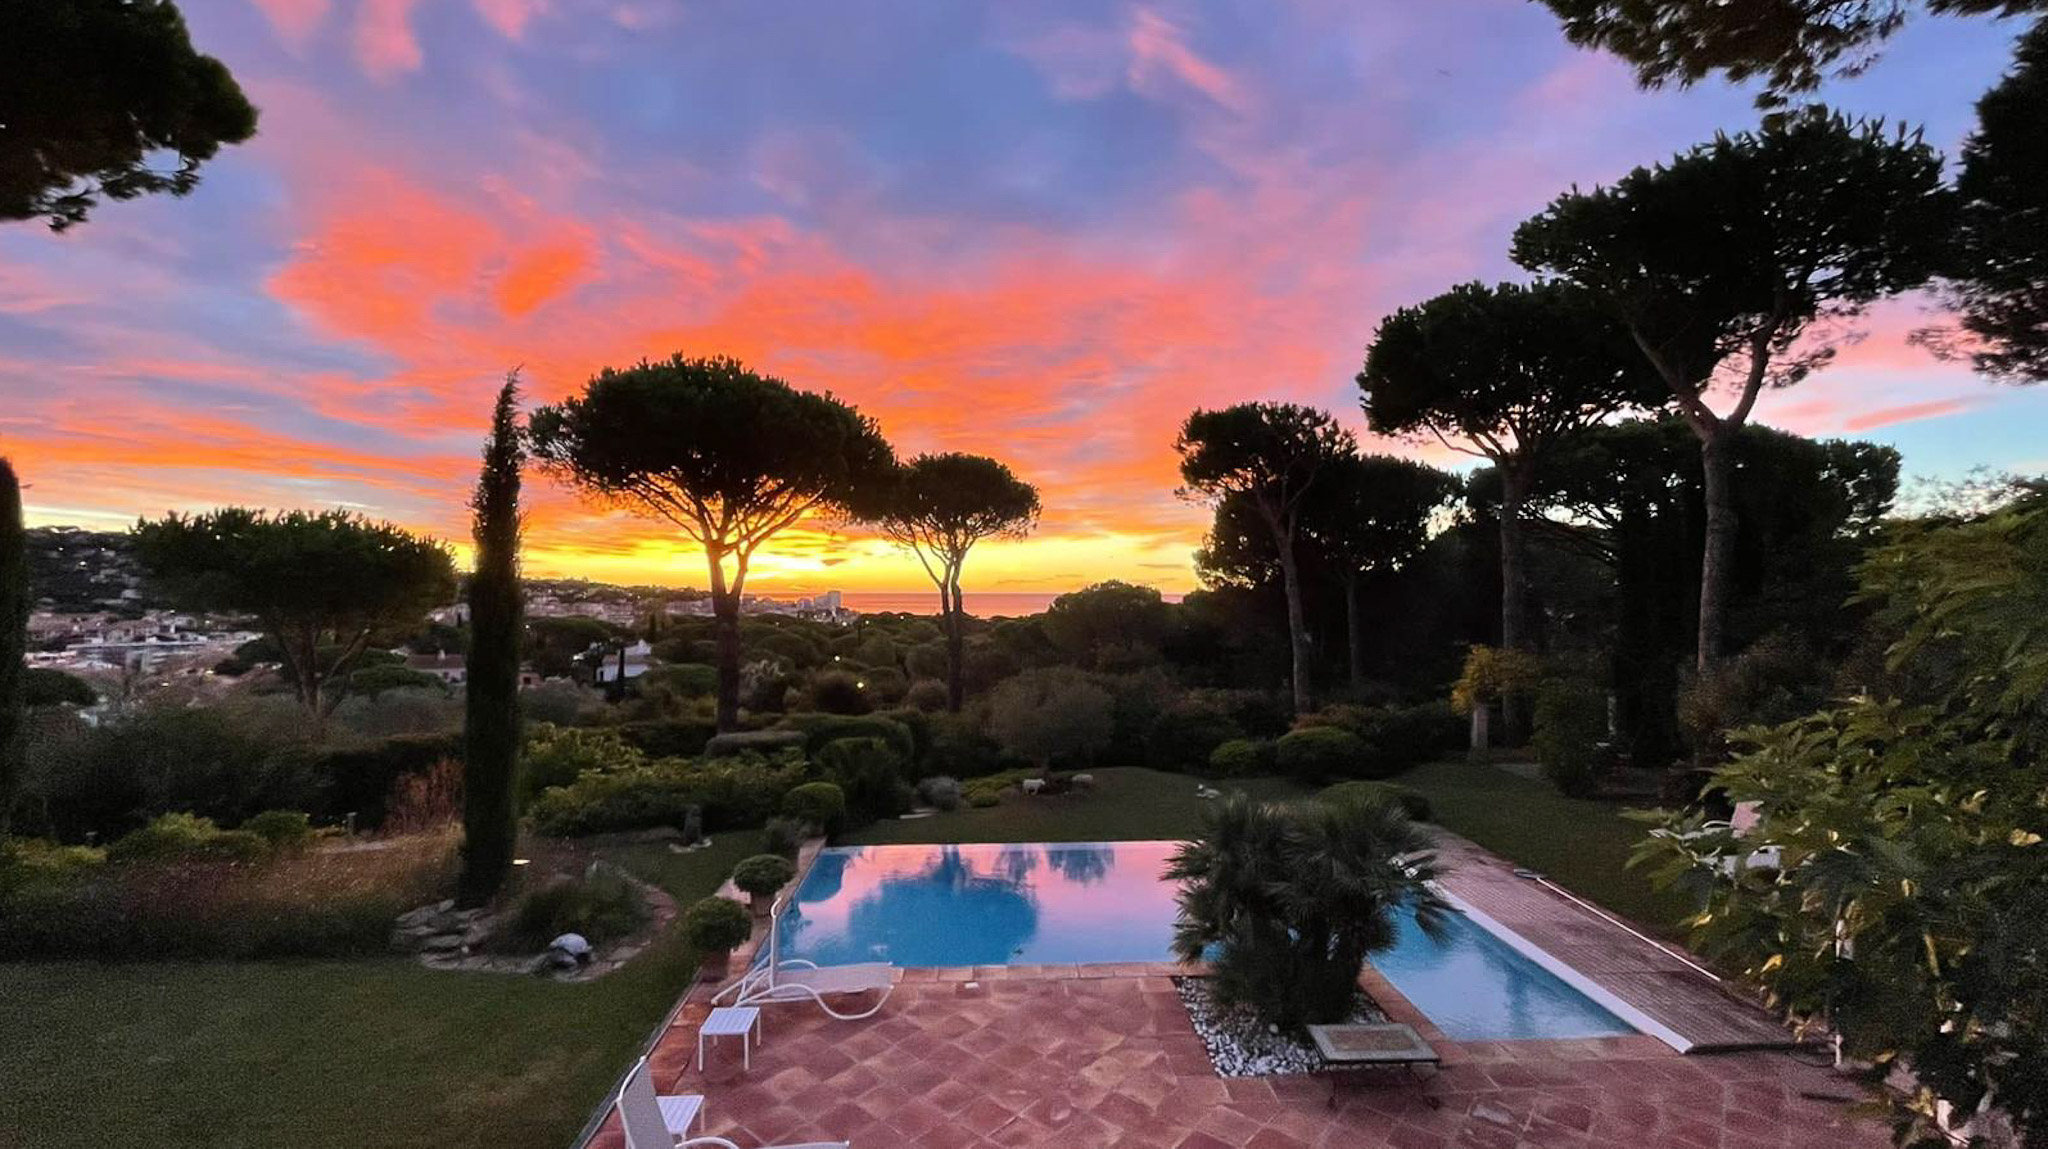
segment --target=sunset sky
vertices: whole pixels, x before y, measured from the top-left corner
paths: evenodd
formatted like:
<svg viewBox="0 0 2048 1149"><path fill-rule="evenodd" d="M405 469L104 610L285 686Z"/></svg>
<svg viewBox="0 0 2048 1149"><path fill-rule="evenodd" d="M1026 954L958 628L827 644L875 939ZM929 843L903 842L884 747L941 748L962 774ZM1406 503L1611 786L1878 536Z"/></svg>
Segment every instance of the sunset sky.
<svg viewBox="0 0 2048 1149"><path fill-rule="evenodd" d="M968 569L971 589L1048 592L1112 577L1186 590L1205 514L1176 500L1171 437L1189 408L1261 397L1317 403L1360 428L1352 375L1379 317L1464 279L1519 277L1504 254L1512 227L1573 182L1591 185L1753 118L1749 94L1720 85L1644 94L1616 61L1567 46L1547 10L1523 0L1242 0L1226 3L585 0L182 0L198 47L227 61L263 112L259 138L217 159L193 197L114 204L62 237L28 223L0 229L0 447L22 470L32 522L117 527L170 508L348 506L458 540L493 389L516 364L536 401L565 395L598 367L674 352L731 354L802 387L832 391L876 417L901 453L952 448L998 456L1042 489L1047 513L1037 537L983 552ZM2048 393L1990 384L1905 343L1931 317L1923 301L1903 301L1871 317L1871 334L1821 377L1762 401L1760 420L1807 434L1873 438L1902 448L1910 475L1957 475L1972 466L2048 470ZM2016 23L1920 20L1867 76L1825 93L1840 108L1918 123L1950 155L1970 127L1972 102L2002 71ZM536 478L527 568L535 573L702 586L703 562L660 525L590 508ZM923 574L882 542L817 527L769 545L752 590L920 589Z"/></svg>

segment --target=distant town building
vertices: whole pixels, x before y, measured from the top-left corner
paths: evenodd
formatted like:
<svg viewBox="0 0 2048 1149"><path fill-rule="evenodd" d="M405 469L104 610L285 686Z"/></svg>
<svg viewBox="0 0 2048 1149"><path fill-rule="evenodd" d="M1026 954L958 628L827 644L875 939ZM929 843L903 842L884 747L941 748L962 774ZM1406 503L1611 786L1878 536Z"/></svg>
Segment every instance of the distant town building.
<svg viewBox="0 0 2048 1149"><path fill-rule="evenodd" d="M408 655L404 664L407 669L435 677L445 684L458 685L466 682L466 658L460 654L435 653Z"/></svg>
<svg viewBox="0 0 2048 1149"><path fill-rule="evenodd" d="M624 679L629 680L639 677L648 671L652 663L652 646L647 641L641 640L624 648L623 665L619 651L606 652L601 662L597 663L596 678L597 683L609 683L619 681L622 675Z"/></svg>

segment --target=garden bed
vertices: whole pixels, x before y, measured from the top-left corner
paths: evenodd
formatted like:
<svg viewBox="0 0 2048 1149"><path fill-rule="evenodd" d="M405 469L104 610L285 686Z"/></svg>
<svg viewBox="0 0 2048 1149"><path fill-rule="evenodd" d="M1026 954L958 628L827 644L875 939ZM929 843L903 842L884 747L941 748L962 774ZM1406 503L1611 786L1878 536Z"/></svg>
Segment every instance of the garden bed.
<svg viewBox="0 0 2048 1149"><path fill-rule="evenodd" d="M1173 980L1179 995L1219 1077L1250 1077L1307 1074L1323 1067L1323 1059L1305 1033L1279 1030L1263 1022L1251 1009L1223 1004L1214 999L1213 979L1205 977L1178 977ZM1348 1023L1375 1023L1389 1020L1362 992Z"/></svg>

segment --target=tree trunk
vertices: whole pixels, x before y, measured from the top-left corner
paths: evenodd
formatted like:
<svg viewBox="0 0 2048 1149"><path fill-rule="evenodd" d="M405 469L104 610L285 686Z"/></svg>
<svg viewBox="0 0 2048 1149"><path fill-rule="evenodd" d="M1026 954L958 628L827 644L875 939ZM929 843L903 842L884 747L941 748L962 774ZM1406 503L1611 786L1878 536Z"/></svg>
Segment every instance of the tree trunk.
<svg viewBox="0 0 2048 1149"><path fill-rule="evenodd" d="M741 641L739 627L740 592L736 589L718 589L713 592L714 635L716 646L718 681L715 722L718 733L734 732L738 727Z"/></svg>
<svg viewBox="0 0 2048 1149"><path fill-rule="evenodd" d="M1353 688L1361 688L1365 682L1364 663L1364 640L1361 595L1361 574L1355 570L1347 573L1345 580L1346 606L1347 645L1349 680Z"/></svg>
<svg viewBox="0 0 2048 1149"><path fill-rule="evenodd" d="M954 572L949 578L950 588L942 588L942 599L945 603L947 627L948 671L948 710L954 713L960 712L964 705L964 620L958 584L958 573Z"/></svg>
<svg viewBox="0 0 2048 1149"><path fill-rule="evenodd" d="M1502 592L1501 643L1503 650L1533 651L1527 624L1526 527L1523 519L1526 500L1531 483L1524 466L1502 464L1500 468L1503 484L1500 530ZM1528 731L1526 699L1520 691L1507 691L1502 698L1504 745L1519 745L1527 740Z"/></svg>
<svg viewBox="0 0 2048 1149"><path fill-rule="evenodd" d="M8 832L23 773L27 748L26 677L27 625L30 602L27 569L25 526L18 479L7 460L0 458L0 835Z"/></svg>
<svg viewBox="0 0 2048 1149"><path fill-rule="evenodd" d="M1283 580L1292 658L1292 693L1294 713L1299 716L1313 709L1310 675L1310 652L1296 560L1293 550L1292 532L1276 527L1275 532Z"/></svg>
<svg viewBox="0 0 2048 1149"><path fill-rule="evenodd" d="M1700 574L1700 590L1697 635L1696 669L1704 674L1722 655L1726 606L1738 525L1738 517L1733 498L1736 429L1724 426L1701 438L1706 522Z"/></svg>

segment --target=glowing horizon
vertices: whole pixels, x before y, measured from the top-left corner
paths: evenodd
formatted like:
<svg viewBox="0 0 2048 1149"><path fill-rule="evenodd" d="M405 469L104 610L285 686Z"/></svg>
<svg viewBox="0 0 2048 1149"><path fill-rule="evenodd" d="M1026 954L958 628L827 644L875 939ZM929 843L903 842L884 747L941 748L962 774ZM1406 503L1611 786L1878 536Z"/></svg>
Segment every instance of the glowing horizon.
<svg viewBox="0 0 2048 1149"><path fill-rule="evenodd" d="M1046 519L1032 540L986 544L967 567L971 592L1059 592L1111 577L1185 592L1206 514L1176 499L1172 435L1187 410L1258 397L1316 403L1360 429L1351 375L1379 316L1467 279L1523 278L1504 256L1511 228L1573 182L1589 185L1756 118L1747 93L1716 84L1645 94L1615 60L1571 49L1541 5L1495 0L1416 5L1224 0L804 9L631 0L184 0L197 44L228 62L264 113L259 138L216 159L194 196L113 204L63 237L26 223L0 229L0 450L21 468L31 523L117 527L176 508L344 506L464 544L465 502L493 392L504 370L522 366L531 403L570 394L597 368L675 352L733 354L800 387L836 393L877 418L900 451L960 450L996 456L1042 488ZM1868 337L1817 378L1761 402L1758 420L1807 434L1872 438L1901 447L1911 474L2048 469L2048 392L1995 386L1906 343L1928 304L1905 299L1871 316ZM1822 93L1847 111L1917 122L1952 156L2018 24L1916 20L1867 75ZM535 475L526 563L535 576L702 587L703 559L664 525L592 508ZM883 541L816 522L769 543L748 581L757 593L925 590L923 570ZM1443 450L1380 442L1370 446L1460 464Z"/></svg>

